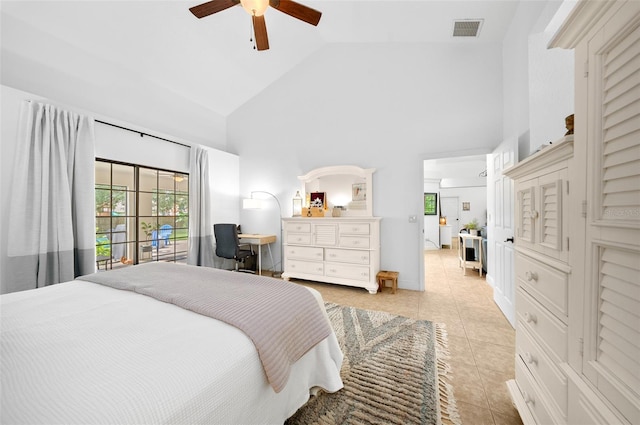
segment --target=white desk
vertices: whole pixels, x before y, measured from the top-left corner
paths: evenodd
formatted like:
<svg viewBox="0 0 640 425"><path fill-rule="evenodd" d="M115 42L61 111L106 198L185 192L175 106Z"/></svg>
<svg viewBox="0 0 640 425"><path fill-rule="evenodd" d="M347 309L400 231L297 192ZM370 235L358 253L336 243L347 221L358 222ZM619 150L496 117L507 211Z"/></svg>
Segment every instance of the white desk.
<svg viewBox="0 0 640 425"><path fill-rule="evenodd" d="M467 267L477 267L479 271L480 277L482 277L482 236L473 236L469 234L465 233L459 233L458 236L463 240L459 245L459 265L463 268L463 272L465 276ZM478 261L472 261L466 259L466 249L468 245L475 248L476 242L474 241L478 241L478 254L477 252Z"/></svg>
<svg viewBox="0 0 640 425"><path fill-rule="evenodd" d="M247 244L254 245L258 247L258 274L262 275L261 274L262 267L261 264L261 248L263 245L267 245L272 265L274 264L272 253L269 245L276 242L276 235L250 234L238 234L239 242L242 244Z"/></svg>

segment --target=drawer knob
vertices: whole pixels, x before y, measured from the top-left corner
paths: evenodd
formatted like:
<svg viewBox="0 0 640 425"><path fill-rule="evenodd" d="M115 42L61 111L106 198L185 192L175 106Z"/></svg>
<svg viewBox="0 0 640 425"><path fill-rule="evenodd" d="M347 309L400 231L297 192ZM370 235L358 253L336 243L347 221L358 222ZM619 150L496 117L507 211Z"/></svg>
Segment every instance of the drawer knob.
<svg viewBox="0 0 640 425"><path fill-rule="evenodd" d="M538 276L536 272L527 271L525 274L525 277L528 282L535 281L539 280L538 279Z"/></svg>
<svg viewBox="0 0 640 425"><path fill-rule="evenodd" d="M525 402L525 403L535 405L535 400L528 392L524 391L523 390L522 395Z"/></svg>
<svg viewBox="0 0 640 425"><path fill-rule="evenodd" d="M526 352L524 355L524 359L527 364L537 364L537 360L530 352Z"/></svg>
<svg viewBox="0 0 640 425"><path fill-rule="evenodd" d="M538 218L539 215L538 211L534 210L532 210L530 214L531 218L535 219Z"/></svg>
<svg viewBox="0 0 640 425"><path fill-rule="evenodd" d="M333 273L336 273L336 269L331 269L329 270Z"/></svg>
<svg viewBox="0 0 640 425"><path fill-rule="evenodd" d="M537 323L537 319L536 315L528 312L525 312L524 314L525 320L527 323L531 323L535 324Z"/></svg>
<svg viewBox="0 0 640 425"><path fill-rule="evenodd" d="M352 243L355 245L357 245L361 242L357 240Z"/></svg>

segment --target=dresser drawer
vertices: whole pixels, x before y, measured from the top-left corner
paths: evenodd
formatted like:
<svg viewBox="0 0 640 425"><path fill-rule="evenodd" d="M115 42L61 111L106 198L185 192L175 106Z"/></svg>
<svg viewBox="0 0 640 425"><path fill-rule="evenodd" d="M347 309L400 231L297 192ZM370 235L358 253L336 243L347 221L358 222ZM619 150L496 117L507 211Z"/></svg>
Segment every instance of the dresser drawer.
<svg viewBox="0 0 640 425"><path fill-rule="evenodd" d="M520 287L516 293L516 298L518 326L518 331L525 327L537 341L544 347L546 351L550 351L556 358L556 360L561 362L567 360L567 343L568 339L567 332L567 326L559 320L534 299Z"/></svg>
<svg viewBox="0 0 640 425"><path fill-rule="evenodd" d="M287 236L287 244L302 245L310 245L311 243L311 234L309 233L288 233Z"/></svg>
<svg viewBox="0 0 640 425"><path fill-rule="evenodd" d="M325 252L326 261L339 262L351 263L368 265L370 260L370 255L369 251L354 250L350 250L332 249L327 248Z"/></svg>
<svg viewBox="0 0 640 425"><path fill-rule="evenodd" d="M534 419L537 424L544 425L557 424L566 423L566 419L561 417L558 412L554 412L548 403L547 396L543 396L542 392L538 386L534 378L528 370L522 359L516 356L515 374L517 383L522 397Z"/></svg>
<svg viewBox="0 0 640 425"><path fill-rule="evenodd" d="M315 247L295 246L287 246L285 252L286 258L291 259L313 260L322 261L323 259L323 249Z"/></svg>
<svg viewBox="0 0 640 425"><path fill-rule="evenodd" d="M565 273L555 269L523 254L519 253L516 256L516 275L525 290L547 308L559 317L562 321L566 323L567 311L567 305L568 277Z"/></svg>
<svg viewBox="0 0 640 425"><path fill-rule="evenodd" d="M339 246L343 247L368 249L370 246L370 240L368 237L352 236L340 236Z"/></svg>
<svg viewBox="0 0 640 425"><path fill-rule="evenodd" d="M344 234L363 235L370 235L370 227L369 223L340 223L339 226L339 232L342 236Z"/></svg>
<svg viewBox="0 0 640 425"><path fill-rule="evenodd" d="M554 403L565 418L567 414L567 379L555 363L549 357L541 346L536 343L531 335L524 329L520 329L516 336L516 354L520 357L536 380L538 384L550 394L549 404Z"/></svg>
<svg viewBox="0 0 640 425"><path fill-rule="evenodd" d="M289 223L286 223L285 231L289 232L310 233L311 231L311 224L309 223L300 223L293 222Z"/></svg>
<svg viewBox="0 0 640 425"><path fill-rule="evenodd" d="M324 275L324 263L320 262L316 262L296 260L291 260L287 259L287 266L286 264L287 271L317 275Z"/></svg>
<svg viewBox="0 0 640 425"><path fill-rule="evenodd" d="M363 266L342 264L336 263L327 263L326 265L325 272L326 276L338 277L342 278L349 279L364 281L370 281L370 272L369 267Z"/></svg>

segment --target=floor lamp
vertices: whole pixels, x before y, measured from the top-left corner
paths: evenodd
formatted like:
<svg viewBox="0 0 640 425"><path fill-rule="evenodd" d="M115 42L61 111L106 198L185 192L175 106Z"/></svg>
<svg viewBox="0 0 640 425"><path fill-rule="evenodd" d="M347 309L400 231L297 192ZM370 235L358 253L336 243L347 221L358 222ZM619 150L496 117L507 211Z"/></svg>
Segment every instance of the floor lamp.
<svg viewBox="0 0 640 425"><path fill-rule="evenodd" d="M283 233L282 228L282 212L281 205L277 197L273 194L269 192L265 191L251 191L249 199L243 199L243 209L262 209L262 199L254 199L254 194L264 194L270 196L277 202L279 215L278 213L280 235L280 250L281 252L280 263L282 266L283 256L283 242L282 237ZM273 264L273 277L281 277L282 271L276 272L275 268L275 264Z"/></svg>

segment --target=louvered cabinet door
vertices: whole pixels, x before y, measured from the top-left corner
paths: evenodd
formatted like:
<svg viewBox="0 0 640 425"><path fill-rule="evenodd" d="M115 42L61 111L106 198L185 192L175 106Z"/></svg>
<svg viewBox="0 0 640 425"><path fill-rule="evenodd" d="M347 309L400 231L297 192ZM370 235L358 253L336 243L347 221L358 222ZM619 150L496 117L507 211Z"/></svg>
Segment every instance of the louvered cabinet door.
<svg viewBox="0 0 640 425"><path fill-rule="evenodd" d="M537 213L535 204L537 179L535 179L516 184L516 197L517 201L516 210L516 220L518 243L529 248L533 247L535 243L535 228Z"/></svg>
<svg viewBox="0 0 640 425"><path fill-rule="evenodd" d="M629 423L640 423L640 46L640 7L638 2L627 2L609 22L617 28L604 28L588 41L588 80L589 118L584 120L589 172L587 176L587 206L584 311L584 341L583 374L600 395L618 410L616 414Z"/></svg>
<svg viewBox="0 0 640 425"><path fill-rule="evenodd" d="M551 256L562 261L567 261L568 257L567 251L569 242L565 234L566 223L564 221L566 216L567 184L567 170L564 169L559 171L542 176L538 180L538 199L536 215L537 219L537 233L538 249L547 255Z"/></svg>

